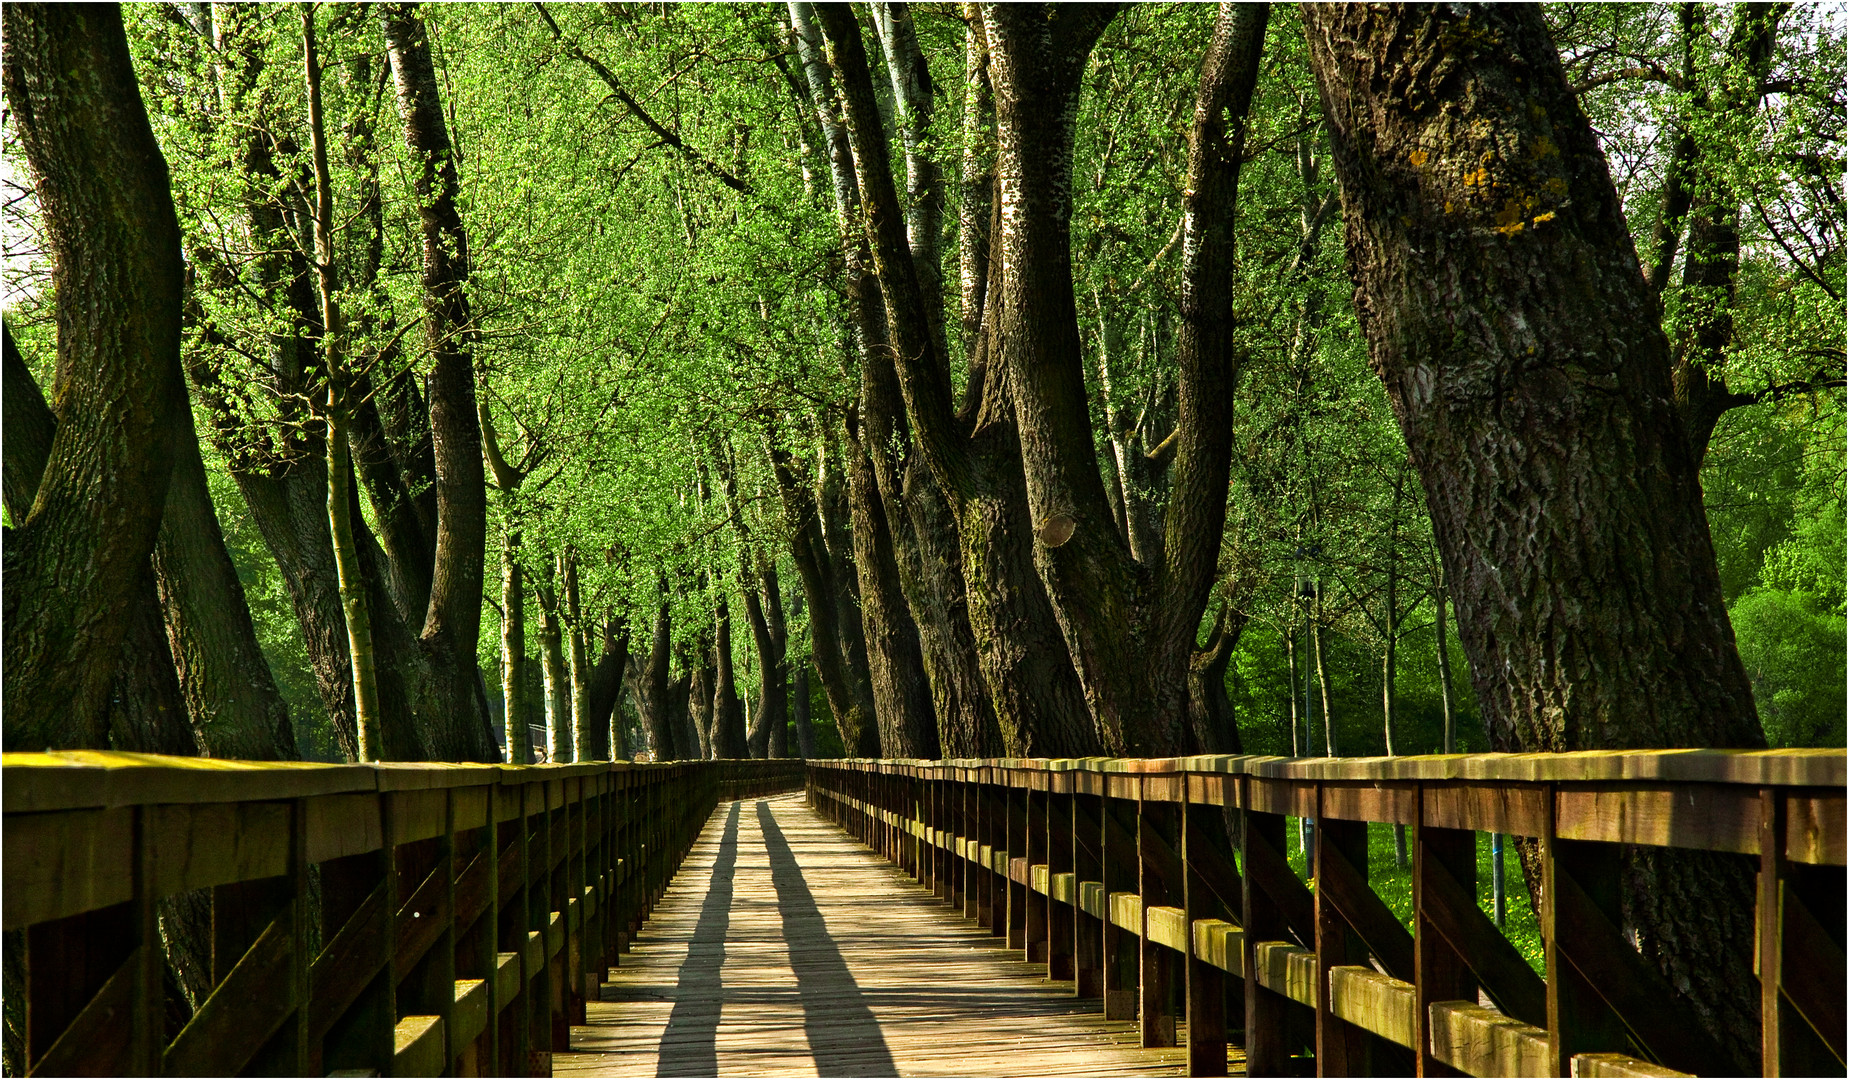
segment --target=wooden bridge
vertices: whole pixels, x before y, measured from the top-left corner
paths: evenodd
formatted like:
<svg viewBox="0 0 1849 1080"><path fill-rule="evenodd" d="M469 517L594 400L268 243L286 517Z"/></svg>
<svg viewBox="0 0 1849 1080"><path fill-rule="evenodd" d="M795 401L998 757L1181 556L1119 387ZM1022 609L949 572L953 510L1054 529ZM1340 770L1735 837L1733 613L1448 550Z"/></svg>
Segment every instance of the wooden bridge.
<svg viewBox="0 0 1849 1080"><path fill-rule="evenodd" d="M1729 852L1757 869L1756 941L1766 1075L1844 1070L1845 757L1842 751L1658 752L1285 761L1271 758L943 762L790 760L540 766L264 764L91 753L4 756L4 915L10 1064L40 1075L924 1074L1251 1073L1656 1076L1697 1073L1725 1060L1619 931L1619 844ZM1538 973L1478 907L1476 832L1531 837L1543 885ZM1369 884L1368 824L1406 826L1413 887L1406 921ZM1315 820L1308 884L1287 859L1287 820ZM170 981L169 953L197 964L194 1008ZM188 937L185 907L208 915Z"/></svg>

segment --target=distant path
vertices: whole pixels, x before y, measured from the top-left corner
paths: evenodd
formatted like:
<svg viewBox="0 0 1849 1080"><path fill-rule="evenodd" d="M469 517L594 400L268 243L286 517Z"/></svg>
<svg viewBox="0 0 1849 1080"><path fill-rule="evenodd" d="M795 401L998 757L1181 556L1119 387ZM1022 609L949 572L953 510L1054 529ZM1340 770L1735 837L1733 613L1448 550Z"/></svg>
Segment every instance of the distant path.
<svg viewBox="0 0 1849 1080"><path fill-rule="evenodd" d="M1140 1050L1133 1023L1102 1021L1098 1002L1071 998L1071 983L1049 982L1041 965L1031 965L814 813L795 795L720 805L631 952L588 1012L589 1025L572 1029L573 1053L554 1054L555 1076L685 1076L1178 1075L1185 1071L1185 1049Z"/></svg>

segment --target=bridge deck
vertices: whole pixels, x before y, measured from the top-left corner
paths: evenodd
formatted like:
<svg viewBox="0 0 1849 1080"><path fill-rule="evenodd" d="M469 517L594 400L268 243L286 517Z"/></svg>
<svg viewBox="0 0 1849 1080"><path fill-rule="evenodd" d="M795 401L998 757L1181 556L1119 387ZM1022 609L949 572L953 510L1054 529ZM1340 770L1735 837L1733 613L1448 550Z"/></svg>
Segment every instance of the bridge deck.
<svg viewBox="0 0 1849 1080"><path fill-rule="evenodd" d="M919 1075L1176 1075L1185 1071L1185 1050L1141 1050L1132 1023L1103 1021L1098 1002L1073 999L1070 984L1047 981L1042 966L1030 965L806 807L800 795L721 804L636 944L588 1010L589 1025L572 1029L573 1053L554 1055L554 1075L730 1076L735 1075L906 1076Z"/></svg>

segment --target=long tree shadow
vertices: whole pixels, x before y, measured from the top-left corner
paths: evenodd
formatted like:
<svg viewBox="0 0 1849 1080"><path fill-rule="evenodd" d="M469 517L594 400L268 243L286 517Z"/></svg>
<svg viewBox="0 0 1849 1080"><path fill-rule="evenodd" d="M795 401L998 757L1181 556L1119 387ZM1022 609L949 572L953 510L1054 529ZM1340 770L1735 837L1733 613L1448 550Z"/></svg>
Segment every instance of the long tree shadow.
<svg viewBox="0 0 1849 1080"><path fill-rule="evenodd" d="M809 886L767 803L759 800L756 809L768 854L783 930L804 1013L805 1034L820 1076L895 1076L899 1075L878 1023L827 928Z"/></svg>
<svg viewBox="0 0 1849 1080"><path fill-rule="evenodd" d="M726 956L726 941L734 890L740 807L733 803L713 866L711 884L673 992L675 1001L658 1046L657 1076L717 1076L716 1037L722 1006L721 972Z"/></svg>

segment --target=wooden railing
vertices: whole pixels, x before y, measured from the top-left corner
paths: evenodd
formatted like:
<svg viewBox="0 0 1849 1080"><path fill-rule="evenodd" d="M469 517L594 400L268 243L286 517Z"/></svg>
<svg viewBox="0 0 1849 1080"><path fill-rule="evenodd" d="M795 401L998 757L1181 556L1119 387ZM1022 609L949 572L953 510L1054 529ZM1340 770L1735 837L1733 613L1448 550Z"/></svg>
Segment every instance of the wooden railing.
<svg viewBox="0 0 1849 1080"><path fill-rule="evenodd" d="M1477 1076L1659 1076L1729 1071L1729 1060L1620 931L1620 844L1733 852L1743 882L1757 869L1757 949L1765 1075L1842 1074L1844 1063L1845 754L1840 750L1777 752L1680 751L1306 760L1242 757L1162 760L842 761L809 763L810 803L950 901L1115 1018L1138 1021L1144 1046L1174 1045L1183 1019L1191 1074L1226 1075L1229 1043L1243 1046L1250 1075L1467 1074ZM1540 976L1479 907L1476 832L1532 837L1544 877L1539 921L1546 969ZM1368 884L1368 822L1403 824L1410 834L1413 919L1410 930ZM1313 882L1305 883L1287 861L1286 819L1313 819Z"/></svg>
<svg viewBox="0 0 1849 1080"><path fill-rule="evenodd" d="M792 760L514 767L428 764L329 766L75 752L5 755L0 764L4 801L4 912L10 986L24 1000L24 1068L43 1075L550 1075L550 1060L660 894L718 801L800 789L803 762ZM209 973L210 988L191 1015L172 1007L161 921L178 899L208 907L189 954Z"/></svg>

